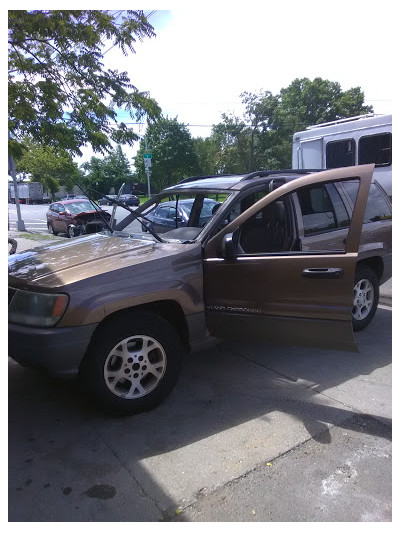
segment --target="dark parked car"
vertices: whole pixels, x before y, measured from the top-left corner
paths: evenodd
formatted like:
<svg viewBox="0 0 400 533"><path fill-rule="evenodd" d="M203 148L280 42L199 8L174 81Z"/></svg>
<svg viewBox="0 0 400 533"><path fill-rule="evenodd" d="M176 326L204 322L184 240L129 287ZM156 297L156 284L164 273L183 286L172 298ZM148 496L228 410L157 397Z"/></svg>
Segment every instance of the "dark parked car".
<svg viewBox="0 0 400 533"><path fill-rule="evenodd" d="M100 231L108 225L104 222L109 222L111 215L106 211L99 209L96 210L95 206L87 199L76 199L62 201L51 204L46 214L48 231L56 236L59 233L66 233L70 238L78 235Z"/></svg>
<svg viewBox="0 0 400 533"><path fill-rule="evenodd" d="M123 205L130 206L138 206L140 205L140 201L138 197L134 195L130 194L124 194L120 196L120 201Z"/></svg>
<svg viewBox="0 0 400 533"><path fill-rule="evenodd" d="M117 195L110 194L106 194L107 198L105 197L100 198L97 202L100 205L105 205L109 206L114 205L112 201L109 200L109 198L116 200L117 199Z"/></svg>
<svg viewBox="0 0 400 533"><path fill-rule="evenodd" d="M154 231L161 233L175 228L187 226L189 222L189 218L193 207L194 199L185 199L178 201L167 201L159 204L156 209L147 215L148 220L141 224L144 232L148 231L149 227ZM200 212L199 223L200 227L204 226L212 216L221 204L213 199L205 198Z"/></svg>

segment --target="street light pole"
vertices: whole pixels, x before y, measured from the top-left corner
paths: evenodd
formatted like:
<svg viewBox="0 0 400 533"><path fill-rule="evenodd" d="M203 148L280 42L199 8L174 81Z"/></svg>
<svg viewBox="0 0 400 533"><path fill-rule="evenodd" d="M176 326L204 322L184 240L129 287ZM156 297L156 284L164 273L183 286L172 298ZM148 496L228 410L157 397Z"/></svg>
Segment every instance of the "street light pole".
<svg viewBox="0 0 400 533"><path fill-rule="evenodd" d="M11 175L13 180L13 184L15 192L15 200L17 211L17 227L18 231L26 231L25 225L23 220L22 220L20 207L18 189L16 177L16 168L14 160L12 156L9 156L8 160L9 168L9 172Z"/></svg>

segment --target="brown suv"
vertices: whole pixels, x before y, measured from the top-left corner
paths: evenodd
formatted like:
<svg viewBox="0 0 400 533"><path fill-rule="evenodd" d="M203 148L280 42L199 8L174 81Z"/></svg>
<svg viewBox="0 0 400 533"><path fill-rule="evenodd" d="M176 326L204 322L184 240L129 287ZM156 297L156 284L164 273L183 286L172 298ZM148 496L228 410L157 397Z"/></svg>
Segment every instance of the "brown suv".
<svg viewBox="0 0 400 533"><path fill-rule="evenodd" d="M82 383L104 407L118 412L133 413L152 408L168 394L178 379L183 353L212 335L219 338L260 340L335 349L356 350L352 329L364 328L375 312L379 295L379 284L391 277L391 206L384 192L374 182L369 195L373 164L311 173L306 171L259 171L252 174L191 178L167 189L135 210L110 231L83 236L9 257L9 355L23 365L43 368L56 375L79 375ZM175 227L158 234L150 227L148 215L162 202L174 202L177 214L180 201L192 199L187 225L182 228L177 215ZM199 220L205 197L218 202L211 218L205 224ZM141 233L143 225L149 232Z"/></svg>

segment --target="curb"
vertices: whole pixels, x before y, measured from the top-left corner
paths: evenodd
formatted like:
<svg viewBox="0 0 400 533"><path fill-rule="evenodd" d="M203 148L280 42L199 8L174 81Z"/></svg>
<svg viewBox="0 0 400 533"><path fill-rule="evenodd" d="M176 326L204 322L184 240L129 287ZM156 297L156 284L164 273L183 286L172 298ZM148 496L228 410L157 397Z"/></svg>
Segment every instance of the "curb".
<svg viewBox="0 0 400 533"><path fill-rule="evenodd" d="M379 300L379 304L384 305L390 307L392 307L392 297L388 295L381 295Z"/></svg>

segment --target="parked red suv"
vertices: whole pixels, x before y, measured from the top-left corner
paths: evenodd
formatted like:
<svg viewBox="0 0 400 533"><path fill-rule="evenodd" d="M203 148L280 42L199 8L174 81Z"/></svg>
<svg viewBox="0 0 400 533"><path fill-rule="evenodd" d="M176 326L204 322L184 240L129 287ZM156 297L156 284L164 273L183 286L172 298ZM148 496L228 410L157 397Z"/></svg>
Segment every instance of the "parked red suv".
<svg viewBox="0 0 400 533"><path fill-rule="evenodd" d="M50 205L46 214L48 231L56 236L59 233L66 233L70 238L78 235L100 231L106 227L112 216L108 212L96 207L93 203L88 200L82 199L74 199L56 202Z"/></svg>

